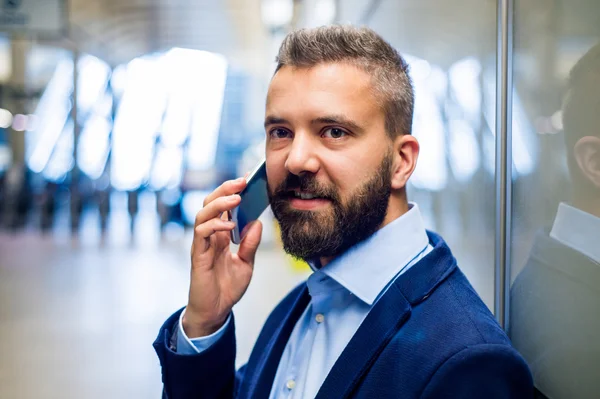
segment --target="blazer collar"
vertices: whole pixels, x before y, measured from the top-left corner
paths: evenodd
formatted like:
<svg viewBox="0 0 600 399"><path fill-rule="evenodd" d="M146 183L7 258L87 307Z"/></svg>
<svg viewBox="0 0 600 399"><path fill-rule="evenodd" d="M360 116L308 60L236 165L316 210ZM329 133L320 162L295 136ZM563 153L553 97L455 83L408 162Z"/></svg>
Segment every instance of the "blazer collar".
<svg viewBox="0 0 600 399"><path fill-rule="evenodd" d="M456 268L456 262L449 248L440 236L428 231L427 234L433 250L410 269L395 280L387 291L375 304L334 365L317 394L317 398L348 397L352 392L385 346L410 317L412 307L425 300ZM263 354L255 365L253 376L245 381L241 390L247 398L268 398L281 357L295 325L308 305L310 298L307 287L304 283L297 293L289 311L264 348Z"/></svg>
<svg viewBox="0 0 600 399"><path fill-rule="evenodd" d="M329 291L331 284L319 282L330 280L323 277L328 277L370 306L374 304L376 300L392 280L426 249L429 242L426 229L417 204L409 203L410 209L404 214L379 230L366 240L354 246L309 277L307 284L312 296L314 291Z"/></svg>
<svg viewBox="0 0 600 399"><path fill-rule="evenodd" d="M317 399L334 397L338 398L349 397L383 349L402 326L410 317L412 307L425 300L456 268L456 262L450 250L441 237L428 231L429 240L434 249L414 266L404 274L397 278L387 291L376 303L334 365L317 394Z"/></svg>

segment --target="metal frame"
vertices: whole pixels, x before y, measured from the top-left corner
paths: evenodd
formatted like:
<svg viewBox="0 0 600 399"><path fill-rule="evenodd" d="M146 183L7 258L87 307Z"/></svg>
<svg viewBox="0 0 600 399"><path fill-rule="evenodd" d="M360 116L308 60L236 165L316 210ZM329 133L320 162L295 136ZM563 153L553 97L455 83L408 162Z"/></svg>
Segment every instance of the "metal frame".
<svg viewBox="0 0 600 399"><path fill-rule="evenodd" d="M511 252L512 187L512 123L513 59L514 0L497 0L497 41L496 88L496 127L495 198L495 239L494 276L494 313L501 327L508 331L509 323ZM360 20L361 24L367 24L381 4L381 0L371 0Z"/></svg>
<svg viewBox="0 0 600 399"><path fill-rule="evenodd" d="M496 101L496 161L495 166L496 206L495 218L496 222L495 241L495 270L494 293L494 313L499 323L507 331L509 327L509 304L511 253L512 181L512 101L513 79L512 68L513 62L513 30L514 0L497 0L497 38Z"/></svg>

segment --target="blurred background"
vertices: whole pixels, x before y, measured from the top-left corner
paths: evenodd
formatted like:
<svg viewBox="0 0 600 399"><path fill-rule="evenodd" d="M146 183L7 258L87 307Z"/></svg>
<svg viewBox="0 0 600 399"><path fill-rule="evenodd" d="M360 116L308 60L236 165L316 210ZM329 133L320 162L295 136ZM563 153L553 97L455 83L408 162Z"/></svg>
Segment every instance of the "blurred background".
<svg viewBox="0 0 600 399"><path fill-rule="evenodd" d="M161 396L160 366L151 345L164 319L187 302L191 226L205 196L223 181L243 175L264 157L264 100L279 44L289 30L337 22L371 26L402 53L410 65L416 93L414 132L421 144L421 156L409 190L410 199L419 204L428 228L443 234L465 273L488 306L493 309L495 217L495 119L496 103L497 1L487 0L169 0L2 0L0 10L0 398L151 398ZM525 263L537 229L552 223L559 202L569 200L569 179L562 125L561 101L569 70L584 53L600 40L600 3L596 0L532 0L516 3L514 25L512 133L513 200L511 252L514 278ZM238 340L238 364L243 364L268 313L285 293L308 275L307 267L284 256L270 211L263 215L265 230L253 281L246 296L235 309Z"/></svg>

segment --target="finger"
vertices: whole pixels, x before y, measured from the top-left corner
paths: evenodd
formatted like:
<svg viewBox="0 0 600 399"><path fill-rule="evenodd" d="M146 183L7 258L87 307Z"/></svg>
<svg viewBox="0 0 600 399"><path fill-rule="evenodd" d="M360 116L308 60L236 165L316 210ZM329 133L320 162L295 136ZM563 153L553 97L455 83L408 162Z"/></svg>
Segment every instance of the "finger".
<svg viewBox="0 0 600 399"><path fill-rule="evenodd" d="M225 221L221 219L212 219L208 221L195 227L194 232L196 237L203 238L207 238L218 231L231 231L235 227L235 223L231 221Z"/></svg>
<svg viewBox="0 0 600 399"><path fill-rule="evenodd" d="M226 221L219 219L212 219L195 227L192 248L192 254L201 254L207 251L210 245L210 236L219 231L231 231L235 226L235 222Z"/></svg>
<svg viewBox="0 0 600 399"><path fill-rule="evenodd" d="M216 199L222 197L234 194L241 192L246 186L246 178L239 178L235 180L231 180L227 181L222 184L205 198L203 205L205 207L210 203Z"/></svg>
<svg viewBox="0 0 600 399"><path fill-rule="evenodd" d="M242 240L237 254L239 258L248 263L252 264L254 263L255 255L261 240L262 232L262 223L259 221L255 221L249 226L248 231Z"/></svg>
<svg viewBox="0 0 600 399"><path fill-rule="evenodd" d="M229 211L239 205L241 198L238 194L235 194L227 196L218 198L208 204L202 209L197 213L195 220L195 226L202 224L209 220L214 218L221 219L222 213Z"/></svg>

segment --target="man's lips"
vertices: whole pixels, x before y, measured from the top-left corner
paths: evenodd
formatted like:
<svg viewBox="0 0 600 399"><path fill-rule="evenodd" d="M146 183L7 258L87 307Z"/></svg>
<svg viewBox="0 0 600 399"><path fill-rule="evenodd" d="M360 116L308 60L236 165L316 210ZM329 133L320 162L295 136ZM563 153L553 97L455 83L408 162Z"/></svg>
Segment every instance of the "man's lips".
<svg viewBox="0 0 600 399"><path fill-rule="evenodd" d="M313 193L297 190L292 190L287 193L287 198L292 208L300 210L314 210L319 208L325 206L331 202L331 200Z"/></svg>
<svg viewBox="0 0 600 399"><path fill-rule="evenodd" d="M325 206L331 202L329 199L322 198L306 199L291 197L290 202L291 207L296 209L303 210L314 210Z"/></svg>
<svg viewBox="0 0 600 399"><path fill-rule="evenodd" d="M289 197L294 198L299 198L304 200L319 199L327 199L326 196L312 192L308 191L304 191L296 189L292 190L291 190L286 193Z"/></svg>

